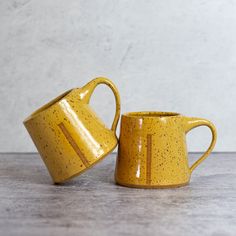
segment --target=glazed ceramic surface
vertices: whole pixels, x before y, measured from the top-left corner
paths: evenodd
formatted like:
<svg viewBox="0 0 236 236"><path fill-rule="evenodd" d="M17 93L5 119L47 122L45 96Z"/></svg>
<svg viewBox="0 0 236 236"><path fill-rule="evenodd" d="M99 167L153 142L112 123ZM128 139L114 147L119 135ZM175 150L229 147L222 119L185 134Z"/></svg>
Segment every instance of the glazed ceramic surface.
<svg viewBox="0 0 236 236"><path fill-rule="evenodd" d="M134 112L122 115L120 137L118 155L116 165L115 179L117 183L123 185L131 187L156 188L175 187L188 184L192 172L210 153L214 147L216 140L216 130L214 126L210 121L200 118L194 118L186 117L176 113L164 112ZM188 155L185 135L193 128L204 125L209 127L212 133L212 141L207 151L190 167L188 163Z"/></svg>
<svg viewBox="0 0 236 236"><path fill-rule="evenodd" d="M119 94L114 84L109 80L105 78L98 78L93 80L83 87L70 90L58 97L35 112L23 122L37 148L43 160L47 167L52 178L55 183L59 183L78 175L96 163L113 150L117 144L116 129L120 114L120 99ZM88 104L91 96L95 88L99 84L107 84L112 90L116 99L116 111L114 120L111 129L107 128L101 120L96 115Z"/></svg>

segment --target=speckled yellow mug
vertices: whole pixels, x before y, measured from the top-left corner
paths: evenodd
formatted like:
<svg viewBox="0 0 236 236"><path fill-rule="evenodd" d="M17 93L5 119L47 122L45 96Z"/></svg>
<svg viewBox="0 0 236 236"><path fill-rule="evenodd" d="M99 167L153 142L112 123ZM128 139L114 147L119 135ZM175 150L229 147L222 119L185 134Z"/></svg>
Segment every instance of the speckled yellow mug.
<svg viewBox="0 0 236 236"><path fill-rule="evenodd" d="M121 122L121 129L118 153L115 175L115 179L118 184L130 187L151 188L162 188L183 186L189 183L192 171L208 156L214 147L217 135L214 125L208 120L200 118L194 118L186 117L176 113L166 112L133 112L122 115ZM189 168L188 159L185 134L192 129L199 126L208 126L212 133L212 141L207 151Z"/></svg>
<svg viewBox="0 0 236 236"><path fill-rule="evenodd" d="M119 94L114 84L109 80L105 78L96 78L83 87L70 90L66 92L36 111L25 120L24 124L36 146L54 182L59 183L78 175L102 159L115 148L117 144L116 129L120 114L120 99ZM107 84L112 90L116 99L116 111L114 120L111 129L107 128L101 120L95 114L88 104L91 96L95 88L99 84Z"/></svg>

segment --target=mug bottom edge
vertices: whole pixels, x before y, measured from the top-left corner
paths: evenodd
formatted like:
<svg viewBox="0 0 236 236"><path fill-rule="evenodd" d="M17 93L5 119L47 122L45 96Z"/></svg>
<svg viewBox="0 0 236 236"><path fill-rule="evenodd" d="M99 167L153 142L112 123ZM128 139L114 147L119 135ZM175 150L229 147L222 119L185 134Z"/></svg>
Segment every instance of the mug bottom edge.
<svg viewBox="0 0 236 236"><path fill-rule="evenodd" d="M139 185L131 184L123 183L116 181L116 184L124 187L134 188L145 189L164 189L177 188L182 187L188 185L189 185L189 181L184 183L169 185Z"/></svg>

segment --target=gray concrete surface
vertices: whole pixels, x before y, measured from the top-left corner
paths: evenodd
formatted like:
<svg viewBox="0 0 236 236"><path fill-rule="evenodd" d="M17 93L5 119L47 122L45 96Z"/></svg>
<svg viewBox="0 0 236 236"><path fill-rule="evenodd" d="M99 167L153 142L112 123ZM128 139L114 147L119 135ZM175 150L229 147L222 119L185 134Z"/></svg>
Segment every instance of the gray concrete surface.
<svg viewBox="0 0 236 236"><path fill-rule="evenodd" d="M38 1L28 0L0 0L0 7L0 123L0 152L31 152L36 150L22 124L22 120L36 109L65 91L75 87L80 87L96 76L106 76L112 79L120 91L122 106L122 113L129 111L152 110L176 111L185 115L202 117L211 120L216 125L220 137L214 151L235 151L236 137L236 127L235 123L236 111L235 103L236 99L236 0L134 0L42 0ZM101 86L96 89L92 102L95 109L109 127L112 122L114 111L114 99L112 93L106 88ZM195 132L189 145L189 151L204 151L210 137L204 129L199 128Z"/></svg>
<svg viewBox="0 0 236 236"><path fill-rule="evenodd" d="M78 235L112 235L134 235L138 236L149 235L191 235L236 236L236 153L214 153L193 173L190 185L183 188L154 190L133 189L115 185L113 181L113 175L115 160L114 154L107 158L85 174L63 185L53 185L49 176L38 154L0 154L0 234L5 236L14 235ZM199 154L190 154L191 163Z"/></svg>

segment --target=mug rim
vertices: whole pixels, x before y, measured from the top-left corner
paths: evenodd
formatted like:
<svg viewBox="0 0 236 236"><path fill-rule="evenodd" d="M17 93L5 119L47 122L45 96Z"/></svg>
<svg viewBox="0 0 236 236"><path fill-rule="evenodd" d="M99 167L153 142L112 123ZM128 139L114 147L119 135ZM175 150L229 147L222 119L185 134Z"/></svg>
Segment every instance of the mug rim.
<svg viewBox="0 0 236 236"><path fill-rule="evenodd" d="M141 119L145 119L152 118L150 119L157 118L163 118L180 117L181 115L181 114L176 112L162 111L139 111L135 112L129 112L122 114L122 117L132 118Z"/></svg>
<svg viewBox="0 0 236 236"><path fill-rule="evenodd" d="M68 95L73 89L70 89L56 97L50 101L41 106L33 112L26 118L24 118L26 119L22 122L25 123L30 120L36 117L40 114L48 110L54 106L54 105L58 103Z"/></svg>

